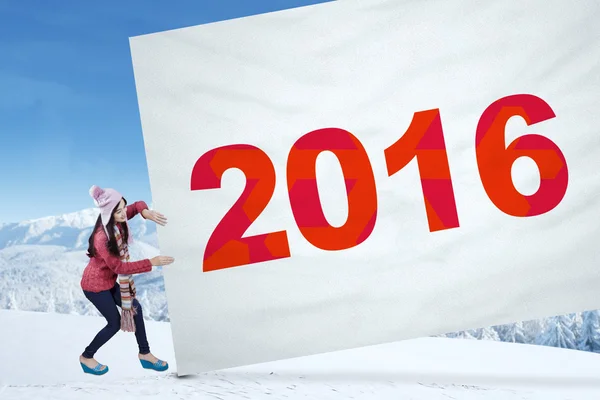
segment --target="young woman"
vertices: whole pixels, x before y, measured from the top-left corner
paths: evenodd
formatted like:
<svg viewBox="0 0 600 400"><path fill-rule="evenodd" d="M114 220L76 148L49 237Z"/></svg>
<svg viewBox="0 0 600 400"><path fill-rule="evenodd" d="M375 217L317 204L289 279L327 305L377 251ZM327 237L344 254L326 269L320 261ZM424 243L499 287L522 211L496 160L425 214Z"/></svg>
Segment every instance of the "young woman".
<svg viewBox="0 0 600 400"><path fill-rule="evenodd" d="M136 291L132 275L152 271L152 266L166 266L174 261L173 257L161 256L133 262L129 261L128 245L132 243L132 239L127 222L137 214L160 225L165 225L167 220L161 213L149 210L145 202L141 201L128 205L125 199L114 189L102 189L95 185L90 188L90 195L101 212L89 239L88 255L90 260L83 273L81 285L84 294L107 320L107 325L102 328L80 356L80 363L84 372L100 376L108 371L108 367L94 360L94 354L121 329L127 332L134 332L139 349L138 358L144 368L162 371L168 369L168 364L151 354L146 334L141 305L135 297ZM121 316L116 306L122 309Z"/></svg>

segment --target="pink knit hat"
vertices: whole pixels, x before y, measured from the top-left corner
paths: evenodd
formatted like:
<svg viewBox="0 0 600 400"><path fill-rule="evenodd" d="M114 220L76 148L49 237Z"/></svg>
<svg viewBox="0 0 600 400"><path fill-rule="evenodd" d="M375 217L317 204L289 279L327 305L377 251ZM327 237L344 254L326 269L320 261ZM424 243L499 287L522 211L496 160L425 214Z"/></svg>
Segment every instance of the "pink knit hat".
<svg viewBox="0 0 600 400"><path fill-rule="evenodd" d="M100 208L102 224L108 238L108 232L106 226L110 219L114 209L119 203L123 197L119 192L111 188L103 189L93 184L89 191L90 196L94 199L95 205ZM128 243L132 242L132 235L130 231L129 236Z"/></svg>

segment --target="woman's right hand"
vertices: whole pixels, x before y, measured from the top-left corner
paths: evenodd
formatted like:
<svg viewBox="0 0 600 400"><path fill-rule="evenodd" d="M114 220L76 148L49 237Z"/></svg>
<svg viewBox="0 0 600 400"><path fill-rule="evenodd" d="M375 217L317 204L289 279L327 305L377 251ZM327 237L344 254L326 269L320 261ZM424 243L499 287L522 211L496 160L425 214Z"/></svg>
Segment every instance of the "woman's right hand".
<svg viewBox="0 0 600 400"><path fill-rule="evenodd" d="M170 264L174 262L174 258L173 257L165 256L157 256L150 259L152 265L155 266L162 266Z"/></svg>

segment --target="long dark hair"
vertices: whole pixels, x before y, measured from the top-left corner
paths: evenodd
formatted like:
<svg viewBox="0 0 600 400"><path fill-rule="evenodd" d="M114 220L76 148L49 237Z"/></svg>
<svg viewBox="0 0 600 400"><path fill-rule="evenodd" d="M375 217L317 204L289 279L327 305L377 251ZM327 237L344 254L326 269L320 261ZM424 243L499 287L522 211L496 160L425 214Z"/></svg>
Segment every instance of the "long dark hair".
<svg viewBox="0 0 600 400"><path fill-rule="evenodd" d="M106 245L110 253L118 257L120 254L117 242L115 237L114 228L115 223L114 218L114 214L119 205L118 203L116 207L112 210L110 219L107 224L108 238ZM102 224L101 215L99 215L95 225L92 231L88 241L89 244L87 253L88 257L93 258L96 254L96 250L94 246L94 237L98 229L103 229ZM126 244L129 236L127 224L123 224L121 227L123 231L123 240ZM123 199L125 207L127 205L127 201L124 197Z"/></svg>

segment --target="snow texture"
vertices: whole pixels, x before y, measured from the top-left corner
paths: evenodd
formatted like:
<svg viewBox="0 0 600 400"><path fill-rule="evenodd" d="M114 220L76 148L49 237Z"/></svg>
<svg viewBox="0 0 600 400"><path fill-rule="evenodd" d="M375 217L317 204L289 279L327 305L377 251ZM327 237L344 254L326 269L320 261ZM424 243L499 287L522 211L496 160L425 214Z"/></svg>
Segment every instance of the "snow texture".
<svg viewBox="0 0 600 400"><path fill-rule="evenodd" d="M330 400L341 399L484 400L557 400L561 399L596 400L600 397L600 354L537 346L473 340L463 341L440 338L424 338L212 372L177 378L169 323L149 321L147 327L151 349L156 356L169 362L171 368L163 373L143 370L137 360L137 348L132 334L120 332L97 353L97 359L109 366L109 373L100 377L84 374L79 366L78 357L83 348L105 321L97 317L0 310L0 400L58 399L65 400L105 399L112 397L124 400L143 398L167 400L184 399L307 399Z"/></svg>

